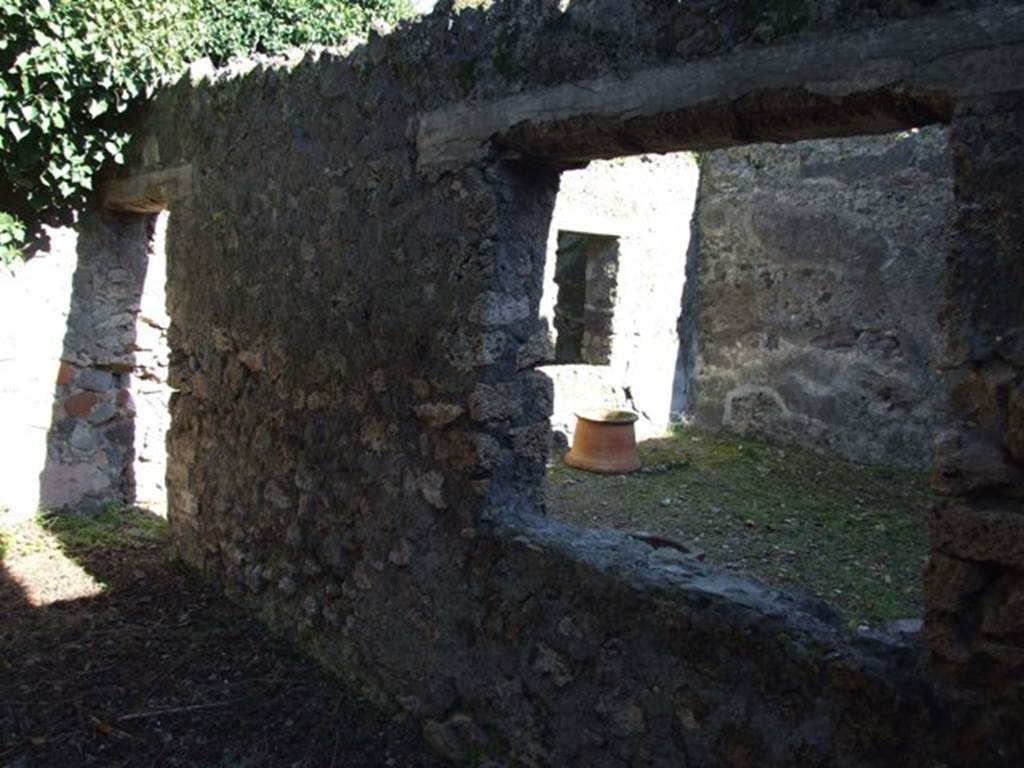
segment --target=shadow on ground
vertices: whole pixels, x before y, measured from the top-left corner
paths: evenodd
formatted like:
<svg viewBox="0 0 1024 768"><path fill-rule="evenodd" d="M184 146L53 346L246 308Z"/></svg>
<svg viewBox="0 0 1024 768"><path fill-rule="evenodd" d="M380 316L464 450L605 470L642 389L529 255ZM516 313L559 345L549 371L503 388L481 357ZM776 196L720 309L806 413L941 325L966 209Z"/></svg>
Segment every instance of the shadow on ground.
<svg viewBox="0 0 1024 768"><path fill-rule="evenodd" d="M414 725L379 714L292 647L268 635L263 627L167 557L165 522L149 513L120 509L99 530L74 520L70 525L26 524L4 535L0 549L0 767L15 768L42 766L315 766L435 768L446 765L429 753ZM61 601L60 593L93 595Z"/></svg>

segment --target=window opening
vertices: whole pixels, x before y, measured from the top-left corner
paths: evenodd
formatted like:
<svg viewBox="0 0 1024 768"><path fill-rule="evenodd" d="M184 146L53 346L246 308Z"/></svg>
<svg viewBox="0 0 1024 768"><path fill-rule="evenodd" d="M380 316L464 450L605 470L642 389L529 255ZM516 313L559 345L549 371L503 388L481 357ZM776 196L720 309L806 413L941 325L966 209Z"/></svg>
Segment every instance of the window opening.
<svg viewBox="0 0 1024 768"><path fill-rule="evenodd" d="M949 394L933 359L935 308L940 300L952 189L946 129L938 127L885 136L743 147L696 157L686 153L595 161L584 169L563 172L547 249L549 263L541 314L551 321L555 363L541 369L554 381L554 447L546 494L549 514L579 525L614 528L699 553L710 561L783 588L797 588L831 606L852 626L913 626L922 609L920 573L926 556L926 516L932 493L925 471ZM603 407L636 411L643 469L637 474L602 477L563 465L579 411Z"/></svg>
<svg viewBox="0 0 1024 768"><path fill-rule="evenodd" d="M555 282L558 289L554 315L554 326L556 334L555 362L562 364L608 365L611 357L619 254L618 239L614 237L582 233L559 231L557 239Z"/></svg>

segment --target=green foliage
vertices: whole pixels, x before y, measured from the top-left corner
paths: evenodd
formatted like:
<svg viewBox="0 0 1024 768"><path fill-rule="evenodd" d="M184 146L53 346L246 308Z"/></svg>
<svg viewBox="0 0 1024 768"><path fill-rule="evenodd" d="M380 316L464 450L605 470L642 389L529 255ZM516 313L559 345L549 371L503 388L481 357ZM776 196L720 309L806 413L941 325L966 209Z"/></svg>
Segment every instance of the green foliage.
<svg viewBox="0 0 1024 768"><path fill-rule="evenodd" d="M143 510L125 505L113 504L98 512L88 515L76 515L56 513L39 516L40 525L60 540L62 549L70 553L79 553L100 549L131 548L162 542L166 539L168 528L166 520Z"/></svg>
<svg viewBox="0 0 1024 768"><path fill-rule="evenodd" d="M119 504L112 504L104 509L91 514L43 513L9 527L0 527L0 563L6 558L20 558L43 552L58 550L71 557L98 550L131 549L163 545L168 540L169 528L166 520L142 509Z"/></svg>
<svg viewBox="0 0 1024 768"><path fill-rule="evenodd" d="M164 74L179 68L195 50L191 29L195 23L176 0L58 0L53 5L47 0L0 0L0 21L5 32L0 40L0 55L6 65L0 85L0 112L4 121L0 136L0 157L6 182L36 211L63 204L76 204L91 186L94 170L109 158L119 162L126 137L111 117L121 113L138 97L148 95Z"/></svg>
<svg viewBox="0 0 1024 768"><path fill-rule="evenodd" d="M254 52L277 53L292 48L318 44L327 45L338 44L355 35L364 36L376 19L391 23L412 12L408 0L249 0L245 2L226 3L221 0L199 0L199 15L203 29L204 51L215 63L220 63L233 56L239 56Z"/></svg>
<svg viewBox="0 0 1024 768"><path fill-rule="evenodd" d="M18 258L26 238L26 228L24 222L9 213L0 211L0 266L8 266L15 262Z"/></svg>
<svg viewBox="0 0 1024 768"><path fill-rule="evenodd" d="M256 52L273 53L314 43L331 44L369 31L374 18L392 22L410 10L405 0L111 0L0 0L0 209L0 260L9 261L19 252L27 236L22 219L50 218L80 206L92 187L95 174L106 162L120 163L127 136L123 114L129 106L150 96L163 79L183 70L188 61L205 55L219 63L233 56Z"/></svg>

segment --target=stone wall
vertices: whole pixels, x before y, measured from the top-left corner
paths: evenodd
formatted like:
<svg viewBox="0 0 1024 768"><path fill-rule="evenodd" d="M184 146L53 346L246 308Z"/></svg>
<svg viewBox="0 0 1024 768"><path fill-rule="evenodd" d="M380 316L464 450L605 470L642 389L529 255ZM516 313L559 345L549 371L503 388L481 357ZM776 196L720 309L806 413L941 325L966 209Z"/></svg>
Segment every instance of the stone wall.
<svg viewBox="0 0 1024 768"><path fill-rule="evenodd" d="M47 243L4 279L0 289L3 341L3 450L10 452L2 464L11 471L0 495L0 505L21 519L41 509L92 509L112 503L142 503L159 512L165 508L163 437L167 423L166 346L161 257L163 225L146 218L102 215L87 211L75 227L47 231Z"/></svg>
<svg viewBox="0 0 1024 768"><path fill-rule="evenodd" d="M698 178L697 162L689 152L658 156L652 155L593 162L584 169L563 171L548 239L544 284L540 310L542 321L550 323L553 347L559 344L555 308L559 296L555 273L561 232L584 233L615 239L615 289L608 309L610 328L606 365L552 365L541 369L554 383L554 413L551 421L556 431L571 436L575 425L574 411L595 407L623 407L637 410L642 415L636 429L641 437L662 433L669 426L675 365L679 348L678 321Z"/></svg>
<svg viewBox="0 0 1024 768"><path fill-rule="evenodd" d="M166 477L166 437L170 424L170 402L171 390L168 383L169 347L167 337L170 321L165 304L165 287L166 265L165 241L168 216L154 216L152 236L148 247L146 271L135 319L134 355L130 395L134 410L134 459L133 470L135 489L133 502L159 514L166 514L167 502Z"/></svg>
<svg viewBox="0 0 1024 768"><path fill-rule="evenodd" d="M947 498L931 515L929 537L932 553L925 575L925 641L954 673L990 687L992 700L1024 701L1024 438L1024 234L1024 219L1011 201L1020 199L1018 180L1024 172L1024 91L966 102L951 129L956 191L954 231L943 304L941 364L960 375L950 402L955 422L937 441L933 485Z"/></svg>
<svg viewBox="0 0 1024 768"><path fill-rule="evenodd" d="M693 253L681 332L686 338L676 399L698 425L808 445L861 461L928 468L936 435L949 424L948 409L952 380L938 365L939 311L945 278L953 202L952 169L946 128L934 127L887 136L745 147L702 154L700 199L695 222L698 241Z"/></svg>
<svg viewBox="0 0 1024 768"><path fill-rule="evenodd" d="M535 368L549 355L547 328L540 322L545 256L561 171L580 162L623 154L893 130L922 122L949 121L960 153L957 234L943 335L962 340L954 365L1006 361L1016 386L1019 309L1010 303L1020 260L1018 198L1009 180L1020 177L1018 122L998 116L1018 102L979 102L1020 80L1024 18L1014 5L981 4L949 16L946 3L834 3L788 13L741 3L508 2L455 15L442 11L348 53L318 52L288 61L250 63L182 82L161 94L142 118L128 168L105 184L103 200L117 211L171 210L167 238L171 357L170 520L180 555L378 701L418 717L431 744L457 761L525 766L726 765L1018 765L1024 753L1016 613L1014 474L980 481L971 452L950 453L943 478L965 478L999 504L1000 538L987 512L957 513L958 530L936 523L936 554L992 566L981 611L930 603L925 635L972 638L964 647L847 633L822 606L737 578L673 546L656 546L619 533L583 531L545 518L538 501L549 436L551 382ZM1008 399L993 427L964 433L962 444L1014 451L1017 416Z"/></svg>

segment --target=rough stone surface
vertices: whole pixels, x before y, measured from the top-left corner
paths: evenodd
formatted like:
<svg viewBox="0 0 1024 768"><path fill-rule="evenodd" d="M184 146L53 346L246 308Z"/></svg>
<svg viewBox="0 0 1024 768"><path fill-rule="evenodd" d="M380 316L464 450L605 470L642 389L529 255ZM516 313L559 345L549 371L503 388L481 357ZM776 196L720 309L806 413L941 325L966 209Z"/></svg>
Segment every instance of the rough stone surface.
<svg viewBox="0 0 1024 768"><path fill-rule="evenodd" d="M1024 91L965 101L951 130L956 196L953 236L942 313L944 365L959 373L965 384L956 390L951 404L960 426L940 443L934 475L936 489L956 498L933 513L929 530L934 559L949 554L985 569L989 580L972 605L954 613L928 602L924 637L937 639L932 647L939 658L1002 691L1009 691L1024 701L1020 681L1024 676L1024 656L1018 619L1024 591L1019 574L1024 565L1024 480L1020 465L1020 389L1024 380L1024 308L1020 288L1024 283L1024 222L1019 209L1019 186L1015 181L1024 171Z"/></svg>
<svg viewBox="0 0 1024 768"><path fill-rule="evenodd" d="M47 433L47 460L39 478L39 506L45 509L88 509L114 502L129 503L140 501L157 510L163 510L163 445L146 448L144 455L137 454L136 435L145 434L161 441L168 416L164 373L157 358L167 342L160 335L145 341L152 308L144 315L139 313L144 299L151 307L162 304L163 290L158 281L145 290L148 273L150 282L162 275L162 264L150 265L151 256L159 251L153 218L86 214L78 226L77 255L55 399L55 419ZM139 485L135 469L148 462ZM144 417L137 417L140 403Z"/></svg>
<svg viewBox="0 0 1024 768"><path fill-rule="evenodd" d="M971 611L977 599L990 580L989 569L979 563L961 559L944 554L933 553L924 573L924 587L928 605L933 609L953 613L959 613Z"/></svg>
<svg viewBox="0 0 1024 768"><path fill-rule="evenodd" d="M1018 464L1024 464L1024 384L1019 384L1010 397L1007 429L1003 441L1006 448Z"/></svg>
<svg viewBox="0 0 1024 768"><path fill-rule="evenodd" d="M523 368L538 357L545 254L562 162L637 138L628 107L601 121L571 114L573 135L530 120L447 167L418 163L417 124L430 109L478 104L597 76L611 76L763 46L770 52L793 40L849 51L905 15L945 30L944 40L987 27L944 15L945 3L829 3L789 16L746 3L508 2L450 17L446 10L343 56L330 51L287 62L245 64L167 90L144 113L127 172L191 166L199 181L173 208L167 233L173 423L169 439L170 518L179 553L280 631L289 633L382 705L405 709L421 720L437 749L468 764L483 754L519 766L824 765L1015 766L1021 763L1020 642L1012 632L1018 569L998 562L980 612L930 609L922 634L928 652L904 639L852 634L830 621L820 606L618 534L582 530L544 519L538 501L545 460L537 438L547 428L551 401L537 396L536 371ZM729 117L701 122L702 136L728 144L740 138L798 138L907 127L924 113L951 121L955 156L980 160L959 170L960 226L975 230L973 259L1013 277L1023 238L999 239L1016 231L1018 166L1010 164L981 208L970 198L991 163L1018 145L1016 116L1004 123L998 111L956 112L956 106L998 80L984 66L1002 48L939 58L958 87L949 91L885 79L885 66L916 67L917 53L894 62L858 60L858 73L837 95L818 93L820 71L786 70L783 92L768 83L741 97L709 91L696 113L647 116L643 130L659 130L662 144L687 150L691 118ZM947 284L948 332L981 356L1012 346L995 338L1021 310L984 302L1016 293L990 282L963 290L955 278ZM506 417L476 422L470 400L483 383L520 399ZM1024 30L1011 5L996 4L1004 23L988 33L989 46ZM462 407L429 424L415 410L434 402ZM859 29L853 44L827 35ZM984 542L960 559L981 561Z"/></svg>
<svg viewBox="0 0 1024 768"><path fill-rule="evenodd" d="M701 426L807 445L856 460L924 468L929 466L936 433L947 426L951 379L938 368L939 306L944 286L953 198L952 171L946 128L935 127L887 136L746 147L702 154L700 193L681 330L684 339L675 404Z"/></svg>
<svg viewBox="0 0 1024 768"><path fill-rule="evenodd" d="M159 511L165 507L163 438L169 418L166 383L166 319L163 315L162 225L155 233L149 217L121 217L88 212L82 216L76 230L50 230L49 247L5 277L0 287L0 354L4 395L0 409L5 427L3 450L13 454L2 463L12 471L0 494L0 504L23 516L42 509L88 509L114 502L129 503L137 501Z"/></svg>
<svg viewBox="0 0 1024 768"><path fill-rule="evenodd" d="M980 492L1001 492L1011 496L1024 496L1024 471L1012 463L1000 442L990 434L975 430L961 429L944 431L936 441L933 484L939 492L952 496L962 496Z"/></svg>
<svg viewBox="0 0 1024 768"><path fill-rule="evenodd" d="M992 562L1024 570L1024 514L1019 505L1008 500L996 507L991 504L954 502L933 510L930 521L929 534L932 548L970 561L983 562Z"/></svg>
<svg viewBox="0 0 1024 768"><path fill-rule="evenodd" d="M548 239L540 314L551 330L556 360L559 346L564 346L565 329L559 329L559 309L564 303L565 288L556 275L560 253L568 246L571 257L586 258L586 293L575 361L541 368L553 381L555 398L552 425L556 431L570 437L575 429L575 411L598 407L633 408L642 415L636 430L641 437L663 433L670 423L675 365L680 343L678 323L691 221L697 194L698 166L691 152L661 156L646 155L591 163L587 168L563 172Z"/></svg>

